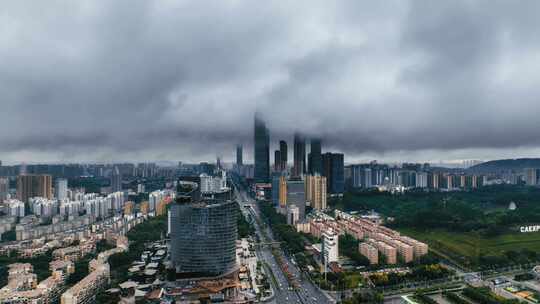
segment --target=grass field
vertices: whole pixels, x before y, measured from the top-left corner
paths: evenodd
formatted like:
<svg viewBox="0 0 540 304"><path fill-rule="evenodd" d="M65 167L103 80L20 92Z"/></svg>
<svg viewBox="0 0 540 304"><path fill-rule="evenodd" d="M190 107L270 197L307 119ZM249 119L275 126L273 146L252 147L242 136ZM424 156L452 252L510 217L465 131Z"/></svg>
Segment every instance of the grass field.
<svg viewBox="0 0 540 304"><path fill-rule="evenodd" d="M461 256L469 259L474 259L481 255L502 255L506 251L518 251L525 249L540 252L540 232L536 233L525 233L513 232L490 238L485 237L472 232L464 233L449 232L445 230L433 230L423 231L411 229L399 229L402 234L424 241L434 248L453 257Z"/></svg>
<svg viewBox="0 0 540 304"><path fill-rule="evenodd" d="M363 283L363 278L360 274L356 273L347 273L345 278L346 284L346 289L351 289L359 287L359 283Z"/></svg>

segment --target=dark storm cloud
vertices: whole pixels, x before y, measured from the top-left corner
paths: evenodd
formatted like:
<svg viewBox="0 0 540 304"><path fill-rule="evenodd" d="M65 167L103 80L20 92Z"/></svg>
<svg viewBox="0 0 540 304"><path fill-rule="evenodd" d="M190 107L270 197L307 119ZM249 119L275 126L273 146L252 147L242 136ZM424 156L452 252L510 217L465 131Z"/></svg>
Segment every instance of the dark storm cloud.
<svg viewBox="0 0 540 304"><path fill-rule="evenodd" d="M538 80L540 75L538 1L523 1L519 6L505 1L392 1L381 3L366 1L331 2L323 1L268 2L224 1L203 3L199 1L53 1L42 2L8 1L0 13L0 159L37 161L41 160L178 159L198 160L218 154L230 155L235 142L251 143L254 110L259 110L271 126L272 139L287 138L295 131L322 136L327 146L354 154L370 153L387 154L397 151L437 151L429 154L434 157L459 149L509 149L519 146L537 147L540 109Z"/></svg>

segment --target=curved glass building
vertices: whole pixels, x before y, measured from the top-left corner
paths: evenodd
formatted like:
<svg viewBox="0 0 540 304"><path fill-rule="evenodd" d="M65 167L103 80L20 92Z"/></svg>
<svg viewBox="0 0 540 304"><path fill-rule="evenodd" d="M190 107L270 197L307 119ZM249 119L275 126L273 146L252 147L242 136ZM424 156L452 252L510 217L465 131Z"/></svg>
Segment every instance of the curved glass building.
<svg viewBox="0 0 540 304"><path fill-rule="evenodd" d="M171 260L178 274L192 277L209 276L218 276L229 273L236 269L237 209L236 201L210 201L191 203L177 203L172 205L170 211L170 218Z"/></svg>

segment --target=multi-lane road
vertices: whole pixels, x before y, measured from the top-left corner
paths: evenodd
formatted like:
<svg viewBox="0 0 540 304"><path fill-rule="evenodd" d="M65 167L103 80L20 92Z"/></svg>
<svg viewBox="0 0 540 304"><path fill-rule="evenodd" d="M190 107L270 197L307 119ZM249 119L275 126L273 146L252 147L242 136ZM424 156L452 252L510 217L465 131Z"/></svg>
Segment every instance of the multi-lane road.
<svg viewBox="0 0 540 304"><path fill-rule="evenodd" d="M272 245L263 245L257 247L257 255L260 261L266 264L273 274L274 279L269 278L274 290L274 297L270 303L299 303L304 304L327 303L335 303L335 301L326 295L303 276L297 266L293 264L280 247L275 249L283 258L284 263L286 264L289 272L298 284L297 288L292 287L284 272L278 263L272 251ZM248 213L254 218L253 224L256 232L262 243L270 244L275 242L272 232L267 225L260 225L264 220L256 203L246 192L244 189L235 186L235 194L243 212Z"/></svg>

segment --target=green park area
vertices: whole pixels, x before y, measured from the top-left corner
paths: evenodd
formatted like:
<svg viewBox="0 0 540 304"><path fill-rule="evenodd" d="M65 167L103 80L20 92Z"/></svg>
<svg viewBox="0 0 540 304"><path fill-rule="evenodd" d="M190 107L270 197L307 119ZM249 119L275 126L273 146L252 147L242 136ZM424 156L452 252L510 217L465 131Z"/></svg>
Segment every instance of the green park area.
<svg viewBox="0 0 540 304"><path fill-rule="evenodd" d="M472 191L448 192L410 192L403 194L394 194L375 192L346 192L343 198L331 200L331 206L342 210L364 212L375 210L389 219L386 225L414 238L427 242L434 253L447 258L463 266L474 269L484 269L519 264L523 264L540 261L540 232L520 233L518 227L540 224L540 189L522 186L503 185L486 187ZM516 208L508 208L513 201Z"/></svg>
<svg viewBox="0 0 540 304"><path fill-rule="evenodd" d="M429 244L432 250L437 252L464 266L473 266L483 261L487 262L488 260L495 261L497 265L501 265L509 264L513 261L518 264L535 261L540 257L535 253L540 251L540 233L527 233L511 232L492 237L487 237L475 232L458 233L445 230L420 230L407 228L403 228L398 230L403 234L425 242Z"/></svg>

